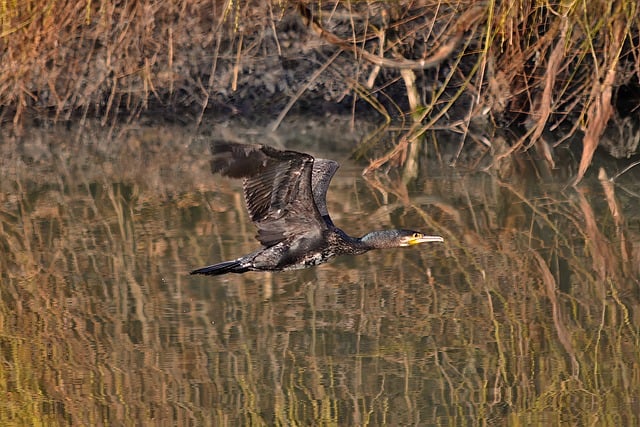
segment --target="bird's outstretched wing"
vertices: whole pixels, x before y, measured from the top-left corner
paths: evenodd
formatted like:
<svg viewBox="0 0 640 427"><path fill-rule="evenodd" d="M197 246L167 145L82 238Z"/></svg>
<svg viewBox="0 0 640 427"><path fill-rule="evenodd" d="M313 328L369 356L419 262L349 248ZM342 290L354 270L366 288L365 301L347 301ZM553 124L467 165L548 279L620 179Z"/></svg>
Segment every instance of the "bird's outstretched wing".
<svg viewBox="0 0 640 427"><path fill-rule="evenodd" d="M332 178L339 167L338 163L334 161L325 159L315 159L312 172L312 189L314 200L320 214L330 228L334 226L334 225L329 215L326 203L326 194Z"/></svg>
<svg viewBox="0 0 640 427"><path fill-rule="evenodd" d="M211 145L212 158L211 167L213 173L219 173L229 178L244 178L244 195L249 215L258 228L257 239L265 246L271 246L293 236L320 232L328 227L316 204L316 197L312 189L312 178L315 159L309 155L292 151L283 151L259 144L241 144L215 141ZM326 213L325 189L321 194L322 206ZM326 179L319 175L319 180Z"/></svg>

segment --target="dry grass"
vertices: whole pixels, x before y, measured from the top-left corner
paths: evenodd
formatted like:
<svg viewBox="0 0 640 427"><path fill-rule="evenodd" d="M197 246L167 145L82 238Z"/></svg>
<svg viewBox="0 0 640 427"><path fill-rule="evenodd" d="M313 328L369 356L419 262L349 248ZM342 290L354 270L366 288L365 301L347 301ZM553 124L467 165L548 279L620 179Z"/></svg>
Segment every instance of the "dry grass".
<svg viewBox="0 0 640 427"><path fill-rule="evenodd" d="M407 88L413 123L394 149L371 165L373 169L398 156L406 160L410 144L420 140L427 131L443 127L460 133L463 141L475 141L499 159L504 156L533 147L553 168L556 162L552 149L575 136L582 141L582 156L574 183L581 180L608 126L621 134L605 138L604 144L615 156L627 156L638 151L639 101L626 94L640 87L639 11L636 2L621 0L615 2L601 1L586 3L577 1L555 5L544 2L474 2L460 1L456 3L422 2L412 10L389 6L390 13L405 13L378 32L377 45L371 42L372 50L379 49L382 55L394 57L383 64L375 61L360 48L365 38L361 31L351 39L352 48L363 60L390 70L400 70ZM524 135L504 153L492 146L495 129L506 124L524 128ZM415 85L422 84L422 100L416 102ZM333 43L346 49L344 41Z"/></svg>
<svg viewBox="0 0 640 427"><path fill-rule="evenodd" d="M234 39L239 22L246 22L245 31L254 31L254 25L264 25L259 19L251 18L251 8L240 8L237 2L226 1L130 2L125 5L115 1L27 1L5 3L0 15L2 26L2 60L5 65L0 76L0 100L5 117L12 112L14 124L19 122L26 108L36 108L43 115L53 112L56 119L68 119L72 113L98 113L104 120L122 113L135 116L151 105L173 107L197 105L204 107L208 93L205 86L229 84L206 79L209 73L215 74L215 55L231 55L230 50L220 48L221 41Z"/></svg>
<svg viewBox="0 0 640 427"><path fill-rule="evenodd" d="M410 167L405 179L413 178L421 151L412 146L431 130L444 128L460 133L460 145L477 145L499 160L506 155L533 147L553 167L556 160L552 147L578 138L582 140L582 156L574 183L582 178L599 144L618 157L638 152L638 104L632 94L640 92L639 10L635 0L570 1L558 4L541 1L502 2L461 0L454 2L427 0L416 2L320 2L298 3L236 0L157 2L145 1L122 3L114 1L29 0L3 3L0 8L0 92L1 120L20 124L26 111L57 120L94 114L104 120L138 116L142 112L183 112L184 120L201 120L205 109L239 112L267 103L264 112L281 109L275 128L293 104L309 96L311 102L344 101L347 94L355 111L357 100L364 100L387 119L411 117L397 147L379 160L404 159ZM492 141L505 125L518 128L522 136L505 151L492 146ZM337 58L326 59L338 51L345 52Z"/></svg>

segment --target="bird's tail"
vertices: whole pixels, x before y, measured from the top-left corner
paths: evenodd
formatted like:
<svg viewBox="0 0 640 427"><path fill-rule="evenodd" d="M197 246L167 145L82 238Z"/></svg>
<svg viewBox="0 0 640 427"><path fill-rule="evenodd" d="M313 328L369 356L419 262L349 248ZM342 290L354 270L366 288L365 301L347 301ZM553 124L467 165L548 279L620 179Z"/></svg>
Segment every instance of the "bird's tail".
<svg viewBox="0 0 640 427"><path fill-rule="evenodd" d="M227 261L204 267L191 271L190 274L215 275L220 275L228 273L243 273L249 270L247 267L242 265L239 260L234 260L232 261Z"/></svg>

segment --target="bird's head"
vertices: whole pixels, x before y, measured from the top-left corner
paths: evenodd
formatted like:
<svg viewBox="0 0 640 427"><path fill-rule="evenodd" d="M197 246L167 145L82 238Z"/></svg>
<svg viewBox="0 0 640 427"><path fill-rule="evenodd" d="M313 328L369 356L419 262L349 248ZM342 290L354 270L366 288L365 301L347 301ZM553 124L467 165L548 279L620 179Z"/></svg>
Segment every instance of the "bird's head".
<svg viewBox="0 0 640 427"><path fill-rule="evenodd" d="M400 229L402 230L393 230L377 231L369 233L360 239L373 248L385 248L404 247L411 246L422 243L435 242L444 242L443 238L439 236L426 235L418 231Z"/></svg>

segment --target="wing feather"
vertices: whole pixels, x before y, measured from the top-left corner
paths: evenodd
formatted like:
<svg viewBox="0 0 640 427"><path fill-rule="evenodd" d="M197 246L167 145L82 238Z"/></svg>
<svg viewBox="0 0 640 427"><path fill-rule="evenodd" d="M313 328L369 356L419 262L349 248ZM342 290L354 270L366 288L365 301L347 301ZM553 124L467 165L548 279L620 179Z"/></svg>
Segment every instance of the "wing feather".
<svg viewBox="0 0 640 427"><path fill-rule="evenodd" d="M249 215L258 228L258 239L264 246L272 246L290 237L311 233L317 233L327 228L328 224L323 217L326 213L325 189L317 192L312 185L312 178L316 182L314 171L314 158L309 155L292 151L283 151L259 144L241 144L226 142L214 142L211 146L212 155L211 168L213 173L219 173L226 177L244 179L244 195ZM318 210L318 199L323 211ZM329 181L337 167L329 175ZM317 177L323 178L324 172Z"/></svg>
<svg viewBox="0 0 640 427"><path fill-rule="evenodd" d="M314 200L319 212L329 227L333 227L333 223L329 215L326 203L326 194L332 178L339 167L338 163L334 161L325 159L315 159L312 172L312 188Z"/></svg>

